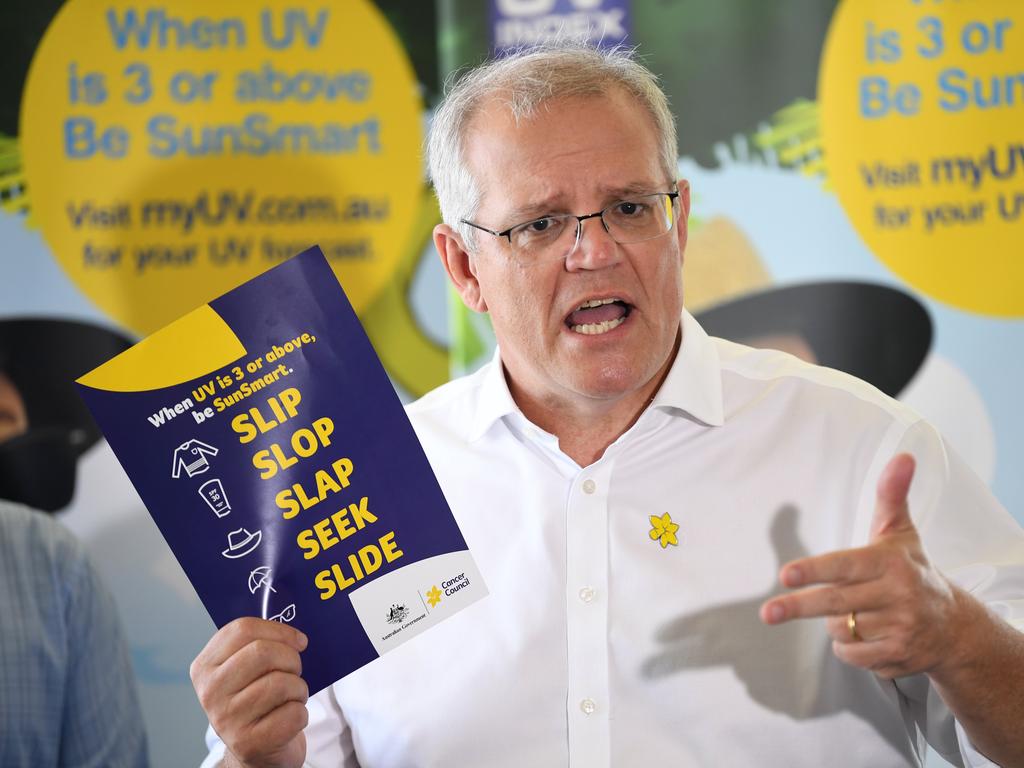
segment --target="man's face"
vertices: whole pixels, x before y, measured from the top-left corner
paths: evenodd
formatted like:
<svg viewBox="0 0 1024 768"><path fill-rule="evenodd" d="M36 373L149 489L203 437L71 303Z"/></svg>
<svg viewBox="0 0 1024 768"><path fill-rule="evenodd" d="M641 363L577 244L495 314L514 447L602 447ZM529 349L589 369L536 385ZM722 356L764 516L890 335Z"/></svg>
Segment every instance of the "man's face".
<svg viewBox="0 0 1024 768"><path fill-rule="evenodd" d="M0 444L27 431L27 417L23 401L21 397L10 378L0 369Z"/></svg>
<svg viewBox="0 0 1024 768"><path fill-rule="evenodd" d="M513 258L507 240L477 231L477 248L469 262L480 290L475 309L489 311L513 390L553 404L617 399L643 388L667 367L676 340L682 304L681 270L690 190L681 182L678 221L669 233L648 241L626 245L615 243L597 218L585 220L578 248L567 258L525 264ZM466 141L467 160L483 195L474 223L499 231L550 213L590 214L622 199L650 193L672 191L673 184L660 167L657 136L650 115L627 94L616 90L611 95L551 102L532 119L516 125L503 107L493 103L473 120ZM602 333L581 333L580 319L593 328L602 318L623 322ZM583 303L613 299L618 303L593 313L577 313Z"/></svg>

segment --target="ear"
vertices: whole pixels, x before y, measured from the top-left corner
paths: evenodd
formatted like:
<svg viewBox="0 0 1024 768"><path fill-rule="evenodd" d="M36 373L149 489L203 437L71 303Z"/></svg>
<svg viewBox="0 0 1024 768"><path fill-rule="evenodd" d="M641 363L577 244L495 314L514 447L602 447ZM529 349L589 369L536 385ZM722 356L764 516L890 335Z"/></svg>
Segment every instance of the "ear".
<svg viewBox="0 0 1024 768"><path fill-rule="evenodd" d="M487 306L482 296L474 262L466 249L461 236L450 226L442 223L435 226L433 232L434 244L448 276L467 308L482 313L487 311Z"/></svg>
<svg viewBox="0 0 1024 768"><path fill-rule="evenodd" d="M685 257L685 251L688 235L688 222L690 210L691 199L689 182L685 179L679 179L677 183L679 194L680 215L677 224L677 235L679 243L681 259Z"/></svg>

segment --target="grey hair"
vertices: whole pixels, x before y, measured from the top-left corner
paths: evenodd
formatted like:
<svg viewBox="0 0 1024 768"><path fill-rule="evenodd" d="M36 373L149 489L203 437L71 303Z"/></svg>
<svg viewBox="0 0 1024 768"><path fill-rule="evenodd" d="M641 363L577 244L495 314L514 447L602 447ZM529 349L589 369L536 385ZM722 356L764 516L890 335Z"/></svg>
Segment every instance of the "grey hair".
<svg viewBox="0 0 1024 768"><path fill-rule="evenodd" d="M556 99L605 95L617 87L625 89L651 115L660 143L660 163L669 180L675 179L677 164L677 140L675 120L656 76L634 58L634 50L620 47L602 50L585 42L560 40L518 50L460 74L455 72L446 83L446 96L434 114L427 139L427 154L430 175L440 206L443 221L460 233L469 248L474 246L474 230L460 222L473 218L481 202L481 192L466 162L464 151L464 138L468 127L481 108L494 98L503 103L517 123L533 117L542 105Z"/></svg>

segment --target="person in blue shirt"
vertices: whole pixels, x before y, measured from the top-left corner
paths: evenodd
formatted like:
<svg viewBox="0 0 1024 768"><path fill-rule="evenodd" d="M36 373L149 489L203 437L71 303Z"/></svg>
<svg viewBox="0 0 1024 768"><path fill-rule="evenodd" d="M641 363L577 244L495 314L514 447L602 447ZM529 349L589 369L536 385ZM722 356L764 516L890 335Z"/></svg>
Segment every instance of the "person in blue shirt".
<svg viewBox="0 0 1024 768"><path fill-rule="evenodd" d="M7 768L134 768L148 765L147 744L127 645L112 597L75 537L55 520L37 509L12 502L0 483L0 766ZM31 413L17 385L15 354L10 346L0 349L0 446L12 489L21 492L47 483L25 483L25 451L17 450L30 431ZM58 474L67 468L59 460L51 465L55 484L64 484ZM32 462L50 452L29 452ZM30 440L26 446L55 442Z"/></svg>

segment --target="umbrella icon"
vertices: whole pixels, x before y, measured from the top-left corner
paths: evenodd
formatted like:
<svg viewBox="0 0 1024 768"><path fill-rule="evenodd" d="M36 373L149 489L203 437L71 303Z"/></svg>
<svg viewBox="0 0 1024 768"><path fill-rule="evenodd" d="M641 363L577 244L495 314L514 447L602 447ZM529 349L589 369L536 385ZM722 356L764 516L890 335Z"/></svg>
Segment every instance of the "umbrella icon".
<svg viewBox="0 0 1024 768"><path fill-rule="evenodd" d="M265 587L272 592L277 592L272 586L272 577L271 579L272 570L266 566L261 566L256 568L250 573L248 581L248 587L253 596L260 589Z"/></svg>

